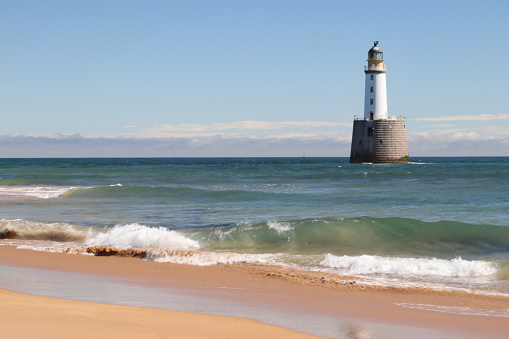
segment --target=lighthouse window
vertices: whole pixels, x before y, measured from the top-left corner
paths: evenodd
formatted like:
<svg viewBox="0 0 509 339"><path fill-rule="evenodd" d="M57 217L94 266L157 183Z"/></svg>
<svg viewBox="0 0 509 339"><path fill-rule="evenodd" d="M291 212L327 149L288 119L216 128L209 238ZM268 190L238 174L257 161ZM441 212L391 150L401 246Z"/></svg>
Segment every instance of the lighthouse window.
<svg viewBox="0 0 509 339"><path fill-rule="evenodd" d="M370 105L373 105L373 99L370 99Z"/></svg>
<svg viewBox="0 0 509 339"><path fill-rule="evenodd" d="M374 76L372 75L370 75L370 80L374 80Z"/></svg>
<svg viewBox="0 0 509 339"><path fill-rule="evenodd" d="M370 92L373 92L373 86L370 87Z"/></svg>

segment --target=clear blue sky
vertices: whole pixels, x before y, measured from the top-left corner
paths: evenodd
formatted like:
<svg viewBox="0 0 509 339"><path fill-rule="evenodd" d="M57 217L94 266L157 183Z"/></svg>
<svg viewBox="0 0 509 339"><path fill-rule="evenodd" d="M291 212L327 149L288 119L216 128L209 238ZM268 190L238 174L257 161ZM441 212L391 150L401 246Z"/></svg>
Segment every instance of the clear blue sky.
<svg viewBox="0 0 509 339"><path fill-rule="evenodd" d="M298 1L192 1L50 1L0 0L0 157L35 156L348 156L353 116L363 114L364 67L369 49L376 39L383 51L387 68L388 105L389 115L406 115L411 155L509 155L509 19L509 1Z"/></svg>

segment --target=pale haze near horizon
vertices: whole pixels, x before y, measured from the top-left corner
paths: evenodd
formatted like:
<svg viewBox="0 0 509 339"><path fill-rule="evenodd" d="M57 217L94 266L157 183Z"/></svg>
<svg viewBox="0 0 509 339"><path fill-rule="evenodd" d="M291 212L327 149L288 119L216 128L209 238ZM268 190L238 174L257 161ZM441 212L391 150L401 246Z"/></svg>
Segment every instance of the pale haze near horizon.
<svg viewBox="0 0 509 339"><path fill-rule="evenodd" d="M0 0L0 72L0 157L209 156L349 156L353 117L363 115L364 69L369 48L378 40L387 67L388 115L406 116L410 156L509 156L508 61L509 47L507 42L509 3L505 1L362 1L150 1L8 1Z"/></svg>

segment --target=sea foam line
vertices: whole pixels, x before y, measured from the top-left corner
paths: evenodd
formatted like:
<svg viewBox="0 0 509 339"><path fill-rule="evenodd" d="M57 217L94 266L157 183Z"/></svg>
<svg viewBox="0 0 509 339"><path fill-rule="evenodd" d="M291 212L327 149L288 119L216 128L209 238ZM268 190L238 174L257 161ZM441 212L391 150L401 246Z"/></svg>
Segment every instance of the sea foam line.
<svg viewBox="0 0 509 339"><path fill-rule="evenodd" d="M330 269L296 265L285 263L284 254L257 254L222 252L212 252L197 250L178 250L155 248L145 249L112 247L106 246L84 246L80 244L33 240L15 240L5 239L0 241L0 245L8 245L23 249L28 249L37 251L96 256L116 256L138 258L150 261L201 266L206 266L222 264L256 264L257 270L262 270L266 276L285 277L290 280L296 277L301 281L315 285L351 287L382 289L387 288L394 288L406 290L421 289L426 290L456 292L503 297L509 297L506 293L491 291L447 286L439 283L421 282L412 282L399 279L350 275Z"/></svg>
<svg viewBox="0 0 509 339"><path fill-rule="evenodd" d="M400 303L395 303L395 305L401 306L407 308L438 312L459 314L464 315L488 316L493 317L509 317L509 309L503 310L491 310L477 309L469 307L453 306L440 305L424 304Z"/></svg>
<svg viewBox="0 0 509 339"><path fill-rule="evenodd" d="M468 277L489 276L497 273L496 265L490 262L484 261L470 261L459 258L448 260L443 259L384 257L368 255L354 256L336 256L328 253L325 258L320 264L326 267L334 268L338 269L347 274L358 275L384 275L382 274L397 275L432 276L439 277Z"/></svg>
<svg viewBox="0 0 509 339"><path fill-rule="evenodd" d="M66 193L73 190L85 189L90 187L49 187L15 186L0 186L0 198L9 199L27 198L44 199L56 198L61 196Z"/></svg>
<svg viewBox="0 0 509 339"><path fill-rule="evenodd" d="M207 266L221 264L252 263L269 263L274 256L270 254L247 254L224 252L187 251L187 253L182 253L160 249L150 249L147 253L144 259L159 262L166 262L180 264L185 264L201 266Z"/></svg>

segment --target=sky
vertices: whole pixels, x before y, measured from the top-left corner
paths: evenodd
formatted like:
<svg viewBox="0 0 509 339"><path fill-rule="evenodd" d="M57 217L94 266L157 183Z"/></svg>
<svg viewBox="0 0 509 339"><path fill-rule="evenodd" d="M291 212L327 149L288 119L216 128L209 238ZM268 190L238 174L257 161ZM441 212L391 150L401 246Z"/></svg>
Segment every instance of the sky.
<svg viewBox="0 0 509 339"><path fill-rule="evenodd" d="M403 1L203 0L145 1L117 0L58 1L0 0L0 157L213 157L236 156L349 156L354 116L363 116L365 66L368 52L376 39L383 51L387 73L388 115L406 116L410 156L509 156L509 19L509 1L464 0L452 1Z"/></svg>

